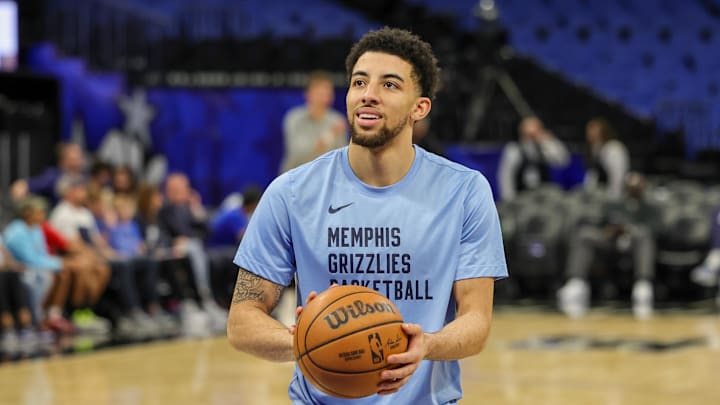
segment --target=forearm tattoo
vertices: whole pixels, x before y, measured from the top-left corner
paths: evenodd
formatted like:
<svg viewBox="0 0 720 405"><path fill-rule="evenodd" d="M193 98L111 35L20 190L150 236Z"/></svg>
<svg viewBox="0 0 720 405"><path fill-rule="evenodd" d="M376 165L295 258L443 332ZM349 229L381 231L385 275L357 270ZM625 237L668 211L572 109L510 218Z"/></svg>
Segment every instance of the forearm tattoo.
<svg viewBox="0 0 720 405"><path fill-rule="evenodd" d="M233 297L233 303L240 303L246 301L256 301L261 303L265 303L267 298L271 298L271 308L275 307L279 301L283 287L274 283L268 281L250 272L241 268L238 273L238 276ZM270 292L271 296L266 298L266 292ZM264 290L270 286L270 291Z"/></svg>

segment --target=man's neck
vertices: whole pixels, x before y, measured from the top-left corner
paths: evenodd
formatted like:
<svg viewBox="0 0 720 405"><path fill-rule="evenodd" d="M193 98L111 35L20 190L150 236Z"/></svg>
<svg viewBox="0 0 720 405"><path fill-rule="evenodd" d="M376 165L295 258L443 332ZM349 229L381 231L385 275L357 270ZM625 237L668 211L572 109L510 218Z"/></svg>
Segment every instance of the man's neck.
<svg viewBox="0 0 720 405"><path fill-rule="evenodd" d="M415 150L411 142L398 136L389 144L383 147L371 149L350 143L348 153L349 162L352 169L356 176L363 182L368 185L376 187L382 187L389 186L398 182L408 173L415 159Z"/></svg>

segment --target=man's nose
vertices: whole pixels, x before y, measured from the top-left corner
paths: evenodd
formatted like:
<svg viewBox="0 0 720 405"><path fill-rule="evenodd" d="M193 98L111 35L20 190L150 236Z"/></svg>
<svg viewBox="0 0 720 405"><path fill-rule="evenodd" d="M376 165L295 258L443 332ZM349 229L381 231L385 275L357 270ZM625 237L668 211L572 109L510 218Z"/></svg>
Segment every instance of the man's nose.
<svg viewBox="0 0 720 405"><path fill-rule="evenodd" d="M362 100L363 104L377 104L379 101L377 90L374 86L367 86L362 96Z"/></svg>

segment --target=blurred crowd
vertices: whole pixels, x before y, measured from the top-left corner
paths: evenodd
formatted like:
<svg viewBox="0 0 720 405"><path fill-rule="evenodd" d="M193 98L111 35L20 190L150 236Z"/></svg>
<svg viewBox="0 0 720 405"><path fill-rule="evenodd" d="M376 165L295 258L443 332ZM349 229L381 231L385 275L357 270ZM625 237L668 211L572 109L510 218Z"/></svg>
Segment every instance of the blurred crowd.
<svg viewBox="0 0 720 405"><path fill-rule="evenodd" d="M92 342L132 342L179 336L200 337L223 333L237 270L232 262L236 248L261 193L260 189L253 187L231 195L218 207L207 208L184 173L169 173L157 184L145 182L135 170L123 165L114 166L96 158L88 159L81 145L66 143L59 146L57 164L35 177L14 181L0 211L0 358L31 357L55 352L64 337L86 337Z"/></svg>
<svg viewBox="0 0 720 405"><path fill-rule="evenodd" d="M634 316L640 320L650 318L658 301L703 299L710 289L717 286L720 267L720 189L717 184L705 184L695 180L647 175L631 170L630 155L609 121L601 117L591 119L586 126L585 172L583 181L572 190L564 190L553 177L553 171L569 163L569 149L536 117L525 117L518 126L518 140L505 145L499 165L498 178L501 200L498 204L510 270L516 280L508 280L516 297L549 286L556 295L558 309L574 319L585 316L592 302L622 298L627 290ZM720 289L715 293L720 306ZM593 301L593 292L600 298Z"/></svg>
<svg viewBox="0 0 720 405"><path fill-rule="evenodd" d="M34 177L14 181L0 207L0 360L56 353L64 337L87 337L93 342L133 342L180 336L200 337L223 333L238 270L232 261L247 224L263 192L256 186L232 194L216 207L206 206L184 173L173 172L147 179L130 166L111 164L87 153L76 143L59 145L57 165ZM500 285L498 292L510 298L523 298L538 290L551 289L559 310L571 317L584 317L593 302L622 297L627 290L633 314L639 319L651 318L658 302L669 300L674 288L700 295L717 288L720 269L720 187L688 180L654 177L631 171L630 155L606 118L593 118L586 125L585 179L574 189L564 190L552 172L569 164L572 153L536 116L521 119L517 140L504 146L498 168L498 206L511 277ZM285 120L286 154L281 172L348 142L339 115L328 113L333 96L327 77L316 74L306 90L306 105L289 112ZM439 154L443 149L427 142L428 122L417 123L415 142ZM294 302L291 293L284 300Z"/></svg>

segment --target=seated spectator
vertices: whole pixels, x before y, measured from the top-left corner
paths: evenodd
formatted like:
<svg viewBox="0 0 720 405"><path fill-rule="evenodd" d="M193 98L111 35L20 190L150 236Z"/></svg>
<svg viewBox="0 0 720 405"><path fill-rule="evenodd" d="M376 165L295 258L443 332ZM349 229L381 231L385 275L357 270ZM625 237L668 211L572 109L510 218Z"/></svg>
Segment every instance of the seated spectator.
<svg viewBox="0 0 720 405"><path fill-rule="evenodd" d="M68 296L71 279L71 271L68 265L60 257L49 254L41 225L45 220L46 202L38 197L28 196L18 202L19 218L10 223L5 230L4 237L6 246L16 260L24 266L22 280L30 294L30 306L36 321L43 321L44 325L53 330L60 333L70 333L73 329L72 325L63 317L63 308Z"/></svg>
<svg viewBox="0 0 720 405"><path fill-rule="evenodd" d="M258 203L262 193L259 188L252 186L244 190L242 194L242 204L238 207L233 207L222 210L215 215L210 224L210 232L207 241L208 246L215 247L231 246L237 248L248 222Z"/></svg>
<svg viewBox="0 0 720 405"><path fill-rule="evenodd" d="M102 161L96 161L91 166L89 170L89 175L87 183L89 193L98 193L104 189L112 188L112 181L113 167L109 164Z"/></svg>
<svg viewBox="0 0 720 405"><path fill-rule="evenodd" d="M629 153L625 145L619 140L615 131L607 120L603 118L594 118L587 123L586 130L586 136L588 144L587 161L587 170L584 181L584 186L588 188L605 188L609 199L619 200L622 196L625 177L630 168L630 160Z"/></svg>
<svg viewBox="0 0 720 405"><path fill-rule="evenodd" d="M113 202L115 195L112 189L107 188L93 191L87 188L87 196L85 205L93 215L97 228L102 237L107 241L107 236L108 228L114 225L117 220L117 215L113 205Z"/></svg>
<svg viewBox="0 0 720 405"><path fill-rule="evenodd" d="M590 270L599 251L623 251L632 253L635 281L632 291L632 308L636 319L648 319L653 313L653 292L652 283L655 273L655 237L660 225L660 216L654 206L645 201L644 195L646 184L643 175L633 173L627 177L626 187L628 196L627 201L615 201L605 209L604 217L599 226L581 225L574 238L570 239L566 269L567 282L558 292L559 307L566 315L576 318L584 316L590 304L590 288L588 281Z"/></svg>
<svg viewBox="0 0 720 405"><path fill-rule="evenodd" d="M130 195L118 194L114 200L114 205L117 215L117 221L108 230L108 240L111 247L117 254L119 259L130 263L134 271L131 275L136 279L134 285L140 285L140 298L144 302L147 313L151 316L150 320L158 326L163 334L173 334L176 327L169 317L165 315L160 304L157 291L158 281L158 262L149 256L147 247L144 243L140 227L135 219L136 211L136 202ZM145 319L146 315L138 311L134 316Z"/></svg>
<svg viewBox="0 0 720 405"><path fill-rule="evenodd" d="M27 295L21 279L22 274L25 269L23 265L14 260L11 254L6 249L0 237L0 358L13 358L19 355L23 357L29 357L35 354L38 349L39 337L36 331L33 327L32 318Z"/></svg>
<svg viewBox="0 0 720 405"><path fill-rule="evenodd" d="M244 190L242 194L242 203L238 206L229 207L221 210L215 215L210 224L210 234L207 240L208 250L213 277L213 291L222 305L229 307L234 287L234 282L237 278L237 267L232 262L249 220L257 205L262 193L259 188L252 186Z"/></svg>
<svg viewBox="0 0 720 405"><path fill-rule="evenodd" d="M189 180L184 174L175 173L168 176L165 188L165 203L158 213L158 222L161 232L171 237L174 251L179 254L185 255L189 258L194 275L194 279L204 309L210 317L213 330L224 330L227 316L227 311L220 308L215 301L210 284L210 265L203 242L207 228L207 214L197 193L190 188Z"/></svg>
<svg viewBox="0 0 720 405"><path fill-rule="evenodd" d="M172 248L172 238L159 227L157 216L163 205L163 195L157 187L150 185L144 185L139 188L136 221L140 227L148 256L160 262L162 273L171 288L170 295L170 306L174 306L173 302L181 302L183 307L197 308L195 301L199 299L199 295L194 285L192 271L189 260L186 255ZM201 331L189 334L201 335Z"/></svg>
<svg viewBox="0 0 720 405"><path fill-rule="evenodd" d="M504 147L499 164L498 172L501 200L508 201L513 200L518 193L528 189L533 189L551 181L551 168L566 166L569 161L569 154L564 144L545 128L538 118L533 116L524 118L518 127L519 141L509 143Z"/></svg>
<svg viewBox="0 0 720 405"><path fill-rule="evenodd" d="M73 322L80 325L80 331L86 331L98 326L93 319L93 312L87 309L99 302L106 289L109 280L110 270L106 262L94 251L83 243L76 241L69 241L46 220L42 225L42 230L50 253L62 257L73 275L73 280L70 294L73 311ZM105 333L103 328L100 333Z"/></svg>
<svg viewBox="0 0 720 405"><path fill-rule="evenodd" d="M137 180L135 174L129 166L123 166L125 165L114 168L112 176L112 185L113 191L117 194L129 194L133 195L137 194L138 188Z"/></svg>
<svg viewBox="0 0 720 405"><path fill-rule="evenodd" d="M158 326L143 315L134 277L136 263L124 261L101 234L97 225L97 220L89 209L84 206L87 198L86 183L81 179L72 179L63 186L62 200L50 215L50 223L59 230L62 235L72 243L87 246L93 249L97 254L112 269L108 288L119 296L122 307L122 312L116 320L116 331L123 337L131 340L152 337L157 337L160 333ZM86 310L82 318L89 317L95 319L95 315Z"/></svg>
<svg viewBox="0 0 720 405"><path fill-rule="evenodd" d="M714 211L711 218L712 222L712 227L711 244L710 249L703 262L691 271L690 277L693 282L706 287L712 287L717 285L720 281L720 209Z"/></svg>
<svg viewBox="0 0 720 405"><path fill-rule="evenodd" d="M69 176L71 177L84 176L86 163L83 149L80 145L72 143L64 143L59 146L58 151L58 166L48 168L40 175L27 179L20 179L14 182L11 186L10 192L13 200L18 200L30 194L38 195L44 197L48 200L54 202L59 199L58 186L62 179Z"/></svg>

